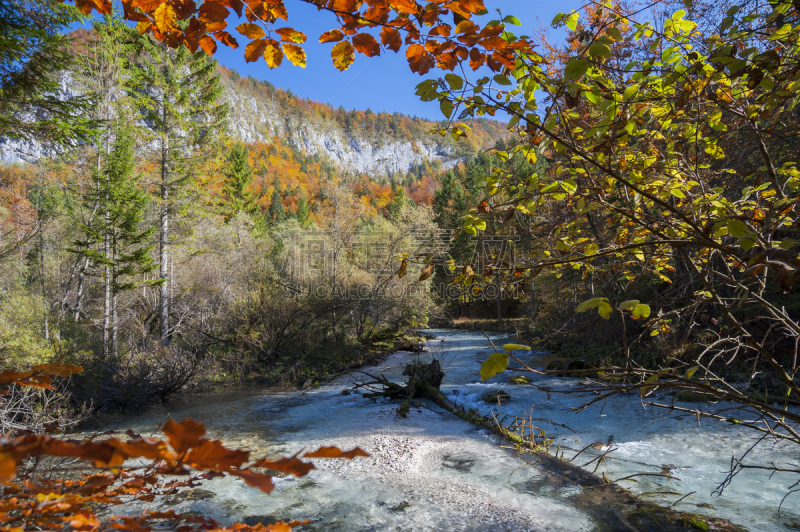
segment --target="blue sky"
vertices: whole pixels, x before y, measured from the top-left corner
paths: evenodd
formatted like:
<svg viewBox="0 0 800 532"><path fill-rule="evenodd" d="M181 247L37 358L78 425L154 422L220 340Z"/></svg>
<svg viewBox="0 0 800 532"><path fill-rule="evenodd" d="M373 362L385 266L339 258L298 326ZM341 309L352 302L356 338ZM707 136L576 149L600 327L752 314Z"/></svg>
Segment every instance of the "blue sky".
<svg viewBox="0 0 800 532"><path fill-rule="evenodd" d="M410 71L403 50L396 54L390 51L372 59L357 53L355 62L346 72L340 72L333 66L330 55L333 43L321 44L317 40L321 33L336 27L335 17L297 0L285 0L290 20L287 25L306 33L308 40L304 45L308 56L307 69L298 68L286 61L278 68L270 70L263 61L248 64L244 60L242 47L233 50L220 45L215 56L226 67L235 69L242 75L268 81L281 88L288 89L302 97L350 109L396 112L438 120L443 117L436 102L423 103L414 93L417 83L436 75L435 70L422 77ZM496 17L495 9L501 9L503 16L513 14L522 22L522 28L514 28L516 33L530 35L536 27L547 27L555 39L561 38L560 32L555 32L548 26L556 14L577 9L581 3L575 0L550 1L538 0L523 1L505 0L484 0L490 15L483 17L486 21ZM239 25L230 20L229 27Z"/></svg>

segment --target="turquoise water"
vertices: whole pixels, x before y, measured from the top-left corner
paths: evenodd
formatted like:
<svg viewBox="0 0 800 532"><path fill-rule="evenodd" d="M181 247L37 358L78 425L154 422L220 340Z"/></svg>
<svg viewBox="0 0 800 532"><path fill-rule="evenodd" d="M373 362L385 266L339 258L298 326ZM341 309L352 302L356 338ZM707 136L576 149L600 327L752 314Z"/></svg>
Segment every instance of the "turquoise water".
<svg viewBox="0 0 800 532"><path fill-rule="evenodd" d="M176 510L201 512L223 522L292 519L310 519L308 530L498 530L595 530L603 528L574 501L580 487L551 483L547 475L507 449L500 439L455 417L427 401L417 402L406 419L396 418L397 403L341 394L365 376L355 373L308 391L243 388L188 397L153 409L143 415L113 420L110 428L131 428L146 434L170 416L179 420L189 416L206 424L211 435L260 456L286 455L324 445L364 448L372 456L353 460L317 460L318 468L302 479L277 479L277 487L269 497L233 478L206 481L200 490L169 501ZM491 350L481 332L434 331L438 338L429 342L430 353L397 353L369 371L401 382L402 368L411 361L439 357L446 375L441 390L453 401L486 414L498 408L480 400L484 392L502 389L512 396L500 413L545 418L565 427L540 423L568 458L590 442L612 440L615 449L597 471L613 480L637 473L661 473L666 466L680 481L644 476L620 484L669 506L691 492L675 509L726 518L751 530L786 530L785 522L800 521L798 494L789 496L779 517L777 507L793 479L750 471L741 473L720 497L711 495L728 470L732 453L741 453L754 442L752 433L729 424L663 419L665 411L644 410L638 397L618 397L576 415L568 409L586 397L542 393L534 387L507 383L507 373L480 384L479 363ZM796 453L764 446L756 450L753 460L764 462L775 459L798 462ZM576 386L576 379L531 376L537 384L566 389ZM586 463L603 451L588 450L574 462ZM503 342L503 335L491 335L496 342Z"/></svg>

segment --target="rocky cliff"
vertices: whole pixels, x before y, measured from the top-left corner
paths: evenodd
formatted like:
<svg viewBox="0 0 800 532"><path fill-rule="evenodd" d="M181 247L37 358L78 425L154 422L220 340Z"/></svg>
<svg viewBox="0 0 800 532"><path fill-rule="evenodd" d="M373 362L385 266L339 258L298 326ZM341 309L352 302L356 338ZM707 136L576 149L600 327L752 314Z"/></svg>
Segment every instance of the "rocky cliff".
<svg viewBox="0 0 800 532"><path fill-rule="evenodd" d="M311 155L317 154L329 160L343 171L376 175L406 174L415 164L438 161L446 168L455 165L467 154L490 146L506 133L503 123L487 120L472 120L473 134L468 141L456 143L449 138L430 133L431 129L438 127L436 123L398 114L374 113L368 111L347 111L297 97L290 92L250 78L243 78L236 73L220 67L225 99L230 107L229 136L246 143L262 142L271 143L275 137ZM42 157L52 156L57 151L35 142L0 138L0 161L7 164L35 161ZM68 71L62 76L61 91L65 97L79 91Z"/></svg>

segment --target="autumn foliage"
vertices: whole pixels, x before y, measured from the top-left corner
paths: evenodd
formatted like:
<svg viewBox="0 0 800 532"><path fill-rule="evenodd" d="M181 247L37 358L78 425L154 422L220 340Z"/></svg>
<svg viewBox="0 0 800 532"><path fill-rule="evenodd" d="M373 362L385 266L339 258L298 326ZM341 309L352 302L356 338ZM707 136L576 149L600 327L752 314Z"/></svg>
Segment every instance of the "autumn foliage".
<svg viewBox="0 0 800 532"><path fill-rule="evenodd" d="M301 477L308 474L315 466L301 458L353 458L368 455L359 448L344 452L335 447L323 447L316 451L273 460L265 458L252 460L248 451L226 448L222 441L208 438L203 424L187 418L181 422L170 420L162 427L163 439L144 437L129 430L124 435L111 431L79 441L58 438L49 434L21 434L0 436L0 530L75 530L79 531L122 530L148 531L163 525L182 532L197 530L287 531L303 522L248 525L234 525L227 529L211 519L200 516L148 510L136 515L97 516L102 509L135 501L152 502L158 497L177 493L181 488L196 486L201 481L229 475L239 477L247 484L268 494L275 488L271 475L277 472ZM3 371L0 375L0 385L51 387L52 377L64 377L81 371L81 367L58 365L42 365L25 372Z"/></svg>
<svg viewBox="0 0 800 532"><path fill-rule="evenodd" d="M379 56L382 50L398 52L405 46L407 60L412 71L423 75L435 67L452 71L461 61L468 61L473 71L486 64L496 73L505 68L514 68L514 52L530 50L527 41L505 38L503 23L482 27L470 20L475 15L487 12L482 0L437 0L427 3L408 0L302 0L337 16L338 26L322 34L318 40L323 43L333 43L331 54L334 65L340 70L346 70L354 61L356 52L369 57ZM277 27L280 21L288 22L289 14L282 0L207 0L198 4L193 0L124 0L124 19L137 23L140 34L149 34L175 48L185 45L194 52L201 49L210 55L216 52L217 42L235 49L241 45L228 30L227 19L233 15L248 20L235 29L250 41L243 46L246 61L253 62L263 58L271 69L280 66L285 58L298 67L306 67L306 54L301 45L308 39L305 34L291 27ZM86 15L94 11L105 14L112 13L112 0L75 0L76 6ZM446 15L452 15L453 25L443 22Z"/></svg>

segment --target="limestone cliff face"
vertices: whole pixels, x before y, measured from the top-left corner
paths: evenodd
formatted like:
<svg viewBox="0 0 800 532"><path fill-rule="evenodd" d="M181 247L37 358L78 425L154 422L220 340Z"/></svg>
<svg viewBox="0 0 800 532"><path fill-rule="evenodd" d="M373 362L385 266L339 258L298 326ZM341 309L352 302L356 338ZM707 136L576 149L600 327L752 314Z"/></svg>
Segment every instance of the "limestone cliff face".
<svg viewBox="0 0 800 532"><path fill-rule="evenodd" d="M376 132L344 127L341 122L331 118L335 113L331 107L298 99L279 89L256 81L241 82L239 76L220 68L224 90L223 97L230 109L228 132L231 137L246 143L262 142L270 144L275 136L310 154L319 154L344 171L370 174L374 176L408 172L412 166L424 162L438 161L445 168L452 167L463 159L464 149L456 150L453 143L426 132L435 124L413 120L421 134ZM8 164L35 161L41 158L55 155L59 150L34 141L0 138L0 162ZM72 75L67 72L62 75L60 92L66 98L80 92ZM498 138L493 129L502 129L490 124L488 137ZM326 110L321 114L307 111L309 106ZM408 117L392 115L408 121Z"/></svg>
<svg viewBox="0 0 800 532"><path fill-rule="evenodd" d="M408 172L412 165L425 161L439 161L446 168L454 165L461 160L453 148L437 141L431 134L430 139L418 140L399 139L388 136L367 138L366 136L348 132L335 121L308 117L297 113L292 109L281 109L274 100L256 98L237 91L228 84L224 96L230 108L229 133L233 137L247 143L268 142L274 136L282 137L309 154L321 154L345 171L383 175Z"/></svg>

